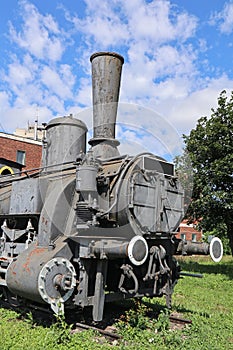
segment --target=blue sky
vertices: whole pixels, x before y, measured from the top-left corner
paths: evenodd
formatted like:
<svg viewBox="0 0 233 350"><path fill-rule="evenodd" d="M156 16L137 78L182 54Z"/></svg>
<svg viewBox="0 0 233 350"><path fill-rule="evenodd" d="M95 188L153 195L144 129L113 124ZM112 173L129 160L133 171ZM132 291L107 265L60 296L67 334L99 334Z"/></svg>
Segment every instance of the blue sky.
<svg viewBox="0 0 233 350"><path fill-rule="evenodd" d="M196 123L197 119L204 115L210 115L212 107L216 107L217 97L224 88L230 93L233 85L233 1L215 0L126 0L104 0L100 1L86 0L55 0L51 1L31 0L9 0L0 2L1 19L0 24L0 130L11 133L18 127L25 127L28 122L33 123L38 114L40 122L46 122L55 117L72 113L85 121L91 128L91 69L89 58L92 53L98 51L114 51L123 55L125 59L122 77L120 98L122 110L131 108L132 116L126 119L124 113L119 115L118 138L138 144L138 138L153 149L158 146L157 141L163 137L162 143L164 148L167 142L164 130L172 128L174 133L169 149L173 147L180 135L189 133ZM143 128L145 132L141 134L134 127ZM154 136L155 143L151 140L151 132ZM133 144L132 149L138 149Z"/></svg>

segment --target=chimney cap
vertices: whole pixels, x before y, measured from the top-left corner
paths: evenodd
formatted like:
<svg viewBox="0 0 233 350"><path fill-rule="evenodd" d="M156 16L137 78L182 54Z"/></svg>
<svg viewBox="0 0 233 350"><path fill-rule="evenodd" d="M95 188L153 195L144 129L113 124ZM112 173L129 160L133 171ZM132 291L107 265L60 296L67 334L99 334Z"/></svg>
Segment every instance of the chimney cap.
<svg viewBox="0 0 233 350"><path fill-rule="evenodd" d="M123 65L124 61L124 57L119 54L115 52L97 52L93 54L90 57L90 59L91 63L93 59L99 56L112 56L117 58L121 60Z"/></svg>

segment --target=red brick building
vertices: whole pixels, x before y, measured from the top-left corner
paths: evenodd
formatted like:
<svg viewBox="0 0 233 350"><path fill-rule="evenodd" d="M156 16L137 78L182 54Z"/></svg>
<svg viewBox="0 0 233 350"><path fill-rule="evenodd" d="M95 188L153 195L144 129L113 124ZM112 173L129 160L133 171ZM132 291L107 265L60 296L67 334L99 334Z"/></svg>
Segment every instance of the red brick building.
<svg viewBox="0 0 233 350"><path fill-rule="evenodd" d="M23 170L38 168L41 166L42 148L42 141L36 141L32 139L20 136L0 132L0 157L24 165Z"/></svg>
<svg viewBox="0 0 233 350"><path fill-rule="evenodd" d="M198 231L196 228L196 223L189 224L188 225L187 220L183 220L180 225L176 237L179 238L183 239L185 241L193 241L191 242L201 241L202 237L202 231Z"/></svg>

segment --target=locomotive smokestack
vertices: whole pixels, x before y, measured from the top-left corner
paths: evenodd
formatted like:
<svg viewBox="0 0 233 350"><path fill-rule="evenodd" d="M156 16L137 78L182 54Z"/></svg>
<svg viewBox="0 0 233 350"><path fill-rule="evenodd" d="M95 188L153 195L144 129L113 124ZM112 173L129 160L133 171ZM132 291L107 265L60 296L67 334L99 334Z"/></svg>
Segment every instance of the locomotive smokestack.
<svg viewBox="0 0 233 350"><path fill-rule="evenodd" d="M117 147L119 143L115 138L115 127L118 103L121 74L122 66L124 62L124 58L117 53L105 52L100 52L98 53L94 53L90 58L92 65L92 80L93 102L93 137L89 142L92 147L92 151L96 157L105 158L113 157L119 155Z"/></svg>

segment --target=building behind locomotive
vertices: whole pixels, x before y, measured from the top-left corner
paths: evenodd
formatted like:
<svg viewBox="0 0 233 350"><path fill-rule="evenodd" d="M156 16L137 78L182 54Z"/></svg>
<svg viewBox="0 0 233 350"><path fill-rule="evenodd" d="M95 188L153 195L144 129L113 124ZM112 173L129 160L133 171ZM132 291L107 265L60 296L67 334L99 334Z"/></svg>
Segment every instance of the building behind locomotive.
<svg viewBox="0 0 233 350"><path fill-rule="evenodd" d="M92 148L86 153L86 127L84 123L71 117L56 118L47 125L47 135L44 141L43 168L41 172L30 177L6 183L0 190L8 193L9 205L0 206L0 218L2 223L1 254L0 260L1 268L0 285L19 297L42 303L48 303L55 312L63 312L65 307L79 307L93 306L93 319L97 321L102 319L105 302L133 297L152 296L166 296L167 303L170 307L173 288L179 276L179 268L173 256L178 248L179 240L175 240L175 232L183 216L183 190L174 173L174 166L163 159L150 153L143 153L133 157L120 155L117 147L119 143L115 138L115 127L122 65L124 61L123 57L115 53L101 52L91 56L93 84L93 137L89 142Z"/></svg>

